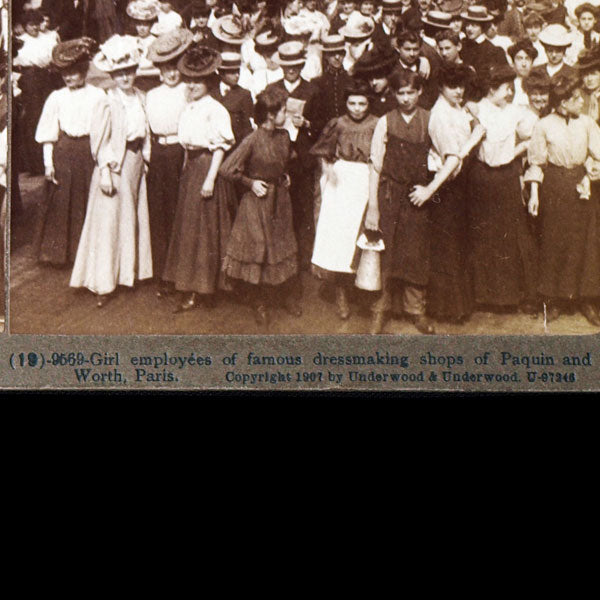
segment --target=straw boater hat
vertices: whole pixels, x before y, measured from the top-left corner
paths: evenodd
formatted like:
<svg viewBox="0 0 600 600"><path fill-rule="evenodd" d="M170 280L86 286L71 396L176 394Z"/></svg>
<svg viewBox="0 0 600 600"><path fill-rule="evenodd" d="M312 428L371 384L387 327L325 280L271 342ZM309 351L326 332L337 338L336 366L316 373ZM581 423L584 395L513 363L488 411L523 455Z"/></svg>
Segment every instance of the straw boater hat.
<svg viewBox="0 0 600 600"><path fill-rule="evenodd" d="M472 6L468 6L466 11L459 14L463 20L481 23L487 22L491 22L494 18L488 11L487 7L483 6L476 5Z"/></svg>
<svg viewBox="0 0 600 600"><path fill-rule="evenodd" d="M238 71L241 67L241 54L234 52L222 52L221 55L221 63L219 67L219 71Z"/></svg>
<svg viewBox="0 0 600 600"><path fill-rule="evenodd" d="M188 29L176 29L160 35L150 46L148 52L148 59L154 63L163 63L171 61L181 55L191 44L193 40L193 35Z"/></svg>
<svg viewBox="0 0 600 600"><path fill-rule="evenodd" d="M382 11L385 13L400 13L402 10L402 5L401 0L382 0L381 3Z"/></svg>
<svg viewBox="0 0 600 600"><path fill-rule="evenodd" d="M245 41L245 31L242 22L240 18L231 14L229 14L218 18L213 24L211 28L214 35L219 40L229 44L240 45Z"/></svg>
<svg viewBox="0 0 600 600"><path fill-rule="evenodd" d="M339 35L327 35L322 37L321 42L321 48L322 52L345 52L345 41L343 36Z"/></svg>
<svg viewBox="0 0 600 600"><path fill-rule="evenodd" d="M441 0L438 4L439 10L450 14L454 16L460 15L463 9L464 4L463 0Z"/></svg>
<svg viewBox="0 0 600 600"><path fill-rule="evenodd" d="M354 42L358 42L366 40L373 34L375 28L372 19L368 18L357 12L353 12L350 16L347 21L345 26L339 29L339 34L344 36L347 41Z"/></svg>
<svg viewBox="0 0 600 600"><path fill-rule="evenodd" d="M306 60L305 56L304 45L298 41L291 41L282 44L279 46L274 58L273 61L281 66L299 66L304 64Z"/></svg>
<svg viewBox="0 0 600 600"><path fill-rule="evenodd" d="M564 26L557 24L551 24L542 30L538 38L541 43L545 45L557 47L566 47L571 45L571 41L569 38L569 32Z"/></svg>
<svg viewBox="0 0 600 600"><path fill-rule="evenodd" d="M151 0L133 0L126 6L126 12L128 16L135 20L142 21L154 21L158 16L159 8L158 3Z"/></svg>
<svg viewBox="0 0 600 600"><path fill-rule="evenodd" d="M183 75L194 78L201 78L215 73L220 66L221 62L221 56L215 49L203 46L191 46L180 58L177 65L178 69Z"/></svg>
<svg viewBox="0 0 600 600"><path fill-rule="evenodd" d="M452 15L448 13L440 11L430 11L428 14L422 17L422 23L429 26L441 29L447 29L451 28Z"/></svg>
<svg viewBox="0 0 600 600"><path fill-rule="evenodd" d="M98 51L93 60L93 64L102 71L108 73L122 69L137 67L141 58L141 53L138 47L137 40L134 36L114 35L100 46Z"/></svg>
<svg viewBox="0 0 600 600"><path fill-rule="evenodd" d="M52 64L59 69L64 69L74 65L86 62L91 59L97 46L96 41L88 37L82 37L57 44L52 51Z"/></svg>

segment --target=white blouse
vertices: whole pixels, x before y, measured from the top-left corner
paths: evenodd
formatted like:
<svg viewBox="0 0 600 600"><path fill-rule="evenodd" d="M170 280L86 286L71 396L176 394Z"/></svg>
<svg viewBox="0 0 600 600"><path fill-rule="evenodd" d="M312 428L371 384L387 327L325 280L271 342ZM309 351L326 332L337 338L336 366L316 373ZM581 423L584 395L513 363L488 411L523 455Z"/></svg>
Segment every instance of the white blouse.
<svg viewBox="0 0 600 600"><path fill-rule="evenodd" d="M229 150L235 142L229 113L225 107L209 95L206 95L199 100L189 103L183 111L180 118L178 132L180 143L187 146L206 148L212 152L218 149Z"/></svg>
<svg viewBox="0 0 600 600"><path fill-rule="evenodd" d="M174 135L178 132L179 121L182 113L188 103L185 83L182 82L172 88L163 84L147 92L146 99L146 112L151 132L157 135L163 136Z"/></svg>
<svg viewBox="0 0 600 600"><path fill-rule="evenodd" d="M104 90L88 84L80 88L73 91L66 87L52 92L46 100L36 131L35 140L39 143L57 143L61 131L72 137L89 136L93 120L97 118L99 105L108 101Z"/></svg>
<svg viewBox="0 0 600 600"><path fill-rule="evenodd" d="M517 132L522 139L526 139L526 134L522 130L521 124L525 116L521 107L517 105L510 104L503 108L498 107L485 97L478 104L477 118L485 130L485 136L479 146L478 155L479 160L491 167L498 167L508 164L514 160Z"/></svg>
<svg viewBox="0 0 600 600"><path fill-rule="evenodd" d="M141 99L134 93L128 94L116 87L116 93L122 104L125 112L126 120L126 139L128 142L145 137L147 132L147 119L144 107Z"/></svg>
<svg viewBox="0 0 600 600"><path fill-rule="evenodd" d="M33 66L41 68L45 68L49 66L52 60L52 51L56 44L56 38L52 36L40 34L36 37L31 36L25 33L19 37L24 43L18 52L17 56L13 62L14 66L29 67Z"/></svg>

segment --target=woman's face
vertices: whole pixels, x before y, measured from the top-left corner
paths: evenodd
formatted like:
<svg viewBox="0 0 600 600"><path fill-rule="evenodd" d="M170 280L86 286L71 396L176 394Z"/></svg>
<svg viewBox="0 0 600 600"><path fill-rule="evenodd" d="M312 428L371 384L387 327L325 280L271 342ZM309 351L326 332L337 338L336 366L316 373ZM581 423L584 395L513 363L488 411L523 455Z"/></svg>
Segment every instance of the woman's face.
<svg viewBox="0 0 600 600"><path fill-rule="evenodd" d="M422 91L411 86L405 86L398 89L395 93L401 111L405 113L411 113L416 107Z"/></svg>
<svg viewBox="0 0 600 600"><path fill-rule="evenodd" d="M451 20L450 25L452 30L456 33L461 33L463 25L462 19L458 19L454 18L456 19Z"/></svg>
<svg viewBox="0 0 600 600"><path fill-rule="evenodd" d="M40 29L39 24L35 23L26 23L25 26L25 30L27 34L33 37L37 37Z"/></svg>
<svg viewBox="0 0 600 600"><path fill-rule="evenodd" d="M148 37L150 33L151 25L149 22L143 21L145 22L138 21L135 25L136 30L139 37L142 38Z"/></svg>
<svg viewBox="0 0 600 600"><path fill-rule="evenodd" d="M278 112L275 114L274 119L274 123L275 127L281 127L284 125L286 117L286 109L285 105L282 105Z"/></svg>
<svg viewBox="0 0 600 600"><path fill-rule="evenodd" d="M441 89L441 92L443 96L452 106L459 107L462 105L465 90L464 86L458 86L452 87L443 85Z"/></svg>
<svg viewBox="0 0 600 600"><path fill-rule="evenodd" d="M475 40L483 33L483 29L481 24L470 21L466 22L464 27L466 36L469 40Z"/></svg>
<svg viewBox="0 0 600 600"><path fill-rule="evenodd" d="M307 0L304 2L304 6L310 11L314 11L316 8L317 3L316 0Z"/></svg>
<svg viewBox="0 0 600 600"><path fill-rule="evenodd" d="M539 36L542 28L541 25L534 25L527 27L525 31L527 36L532 42L533 43L537 42Z"/></svg>
<svg viewBox="0 0 600 600"><path fill-rule="evenodd" d="M224 70L220 72L220 76L223 82L232 87L238 84L240 75L240 70Z"/></svg>
<svg viewBox="0 0 600 600"><path fill-rule="evenodd" d="M181 74L177 67L175 62L167 62L159 66L160 74L160 78L162 82L166 85L170 87L175 87L181 80Z"/></svg>
<svg viewBox="0 0 600 600"><path fill-rule="evenodd" d="M597 90L600 86L600 70L596 69L585 73L582 77L582 79L585 89L590 92Z"/></svg>
<svg viewBox="0 0 600 600"><path fill-rule="evenodd" d="M528 76L530 72L532 67L533 61L530 55L524 50L521 50L515 54L514 60L514 64L515 70L518 75L523 78Z"/></svg>
<svg viewBox="0 0 600 600"><path fill-rule="evenodd" d="M488 98L492 103L501 108L505 107L512 99L514 95L514 82L505 82L495 89L491 89L488 95Z"/></svg>
<svg viewBox="0 0 600 600"><path fill-rule="evenodd" d="M369 79L369 84L374 93L379 95L383 93L387 89L389 84L387 78L383 77L377 77Z"/></svg>
<svg viewBox="0 0 600 600"><path fill-rule="evenodd" d="M366 0L368 1L363 1L360 6L360 12L365 16L370 16L374 14L375 10L375 3L371 0Z"/></svg>
<svg viewBox="0 0 600 600"><path fill-rule="evenodd" d="M118 88L124 91L128 91L132 90L134 85L136 68L132 66L132 68L118 70L111 73L111 76L117 87Z"/></svg>
<svg viewBox="0 0 600 600"><path fill-rule="evenodd" d="M528 94L529 102L530 106L539 114L547 108L549 103L549 92L542 91L538 90L533 90Z"/></svg>
<svg viewBox="0 0 600 600"><path fill-rule="evenodd" d="M76 89L81 88L85 84L86 74L81 68L70 68L62 71L61 75L65 84L67 88L72 89Z"/></svg>
<svg viewBox="0 0 600 600"><path fill-rule="evenodd" d="M347 15L349 15L354 9L355 11L355 2L351 1L346 1L342 3L342 12Z"/></svg>
<svg viewBox="0 0 600 600"><path fill-rule="evenodd" d="M188 97L190 101L195 101L200 99L204 97L208 92L208 88L204 80L197 80L191 79L187 81L187 85Z"/></svg>
<svg viewBox="0 0 600 600"><path fill-rule="evenodd" d="M584 101L581 89L576 89L573 93L569 99L561 101L561 105L568 114L574 116L578 116L583 112Z"/></svg>
<svg viewBox="0 0 600 600"><path fill-rule="evenodd" d="M581 30L585 32L591 31L594 27L596 20L593 14L589 12L583 12L579 18L579 25Z"/></svg>
<svg viewBox="0 0 600 600"><path fill-rule="evenodd" d="M350 95L346 102L346 107L349 115L353 120L358 121L362 120L367 114L369 110L369 102L367 97L363 95Z"/></svg>

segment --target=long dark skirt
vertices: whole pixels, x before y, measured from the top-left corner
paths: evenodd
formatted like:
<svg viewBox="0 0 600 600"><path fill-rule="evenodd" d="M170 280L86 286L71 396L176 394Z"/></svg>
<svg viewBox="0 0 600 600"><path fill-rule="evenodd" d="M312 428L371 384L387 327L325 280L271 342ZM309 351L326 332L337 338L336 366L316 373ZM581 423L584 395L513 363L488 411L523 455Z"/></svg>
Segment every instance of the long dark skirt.
<svg viewBox="0 0 600 600"><path fill-rule="evenodd" d="M184 155L184 150L179 144L163 145L153 142L147 180L148 201L153 265L153 274L157 280L162 277L164 269L176 212L181 173Z"/></svg>
<svg viewBox="0 0 600 600"><path fill-rule="evenodd" d="M189 153L181 175L178 201L173 230L168 250L163 280L173 282L177 290L209 294L214 293L217 288L228 289L227 283L221 269L225 255L232 223L231 208L233 201L231 197L232 186L218 176L212 197L204 199L201 195L201 189L211 164L212 154L207 151Z"/></svg>
<svg viewBox="0 0 600 600"><path fill-rule="evenodd" d="M588 200L580 199L576 187L586 172L583 167L569 169L548 165L544 171L544 180L540 190L540 277L539 290L542 297L567 299L600 297L600 236L598 216L598 189L596 185L592 186L592 198Z"/></svg>
<svg viewBox="0 0 600 600"><path fill-rule="evenodd" d="M471 314L473 307L473 295L471 278L467 265L468 232L467 217L466 174L460 173L456 179L447 183L429 203L429 215L431 230L431 273L427 293L427 312L436 318L453 320L464 318Z"/></svg>
<svg viewBox="0 0 600 600"><path fill-rule="evenodd" d="M72 264L75 258L86 213L91 179L95 164L91 154L89 136L73 138L61 133L53 151L55 174L58 185L49 185L42 220L42 224L37 252L39 260L57 265Z"/></svg>
<svg viewBox="0 0 600 600"><path fill-rule="evenodd" d="M531 246L531 242L523 238L527 235L527 228L523 226L528 215L522 201L519 179L519 164L516 160L506 165L498 167L491 167L478 160L474 160L468 175L467 195L468 199L468 218L470 253L470 268L473 279L474 298L476 302L485 305L506 306L517 305L527 297L526 291L530 285L526 280L526 274L534 269L527 262L532 260L527 248Z"/></svg>

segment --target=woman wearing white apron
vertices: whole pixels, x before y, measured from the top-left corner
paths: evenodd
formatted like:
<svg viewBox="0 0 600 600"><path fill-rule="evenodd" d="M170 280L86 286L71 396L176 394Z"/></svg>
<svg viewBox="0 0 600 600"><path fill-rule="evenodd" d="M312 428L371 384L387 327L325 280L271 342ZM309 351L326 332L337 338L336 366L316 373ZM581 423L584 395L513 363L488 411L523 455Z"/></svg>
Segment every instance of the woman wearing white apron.
<svg viewBox="0 0 600 600"><path fill-rule="evenodd" d="M102 308L118 284L133 287L135 279L147 279L152 277L152 262L145 172L150 156L150 135L144 108L144 95L133 85L139 60L139 52L134 38L115 35L102 45L93 62L101 70L110 74L117 88L107 91L108 103L95 122L90 133L92 152L96 165L92 178L86 216L70 282L71 287L86 287L98 296L97 306Z"/></svg>
<svg viewBox="0 0 600 600"><path fill-rule="evenodd" d="M340 318L347 319L350 313L347 295L347 286L353 282L342 274L355 273L354 261L357 242L368 198L369 175L368 164L371 141L378 118L369 113L369 86L363 82L351 82L345 91L347 114L331 121L325 128L319 140L311 150L312 154L323 158L322 201L316 232L312 263L322 269L335 273L337 311Z"/></svg>

